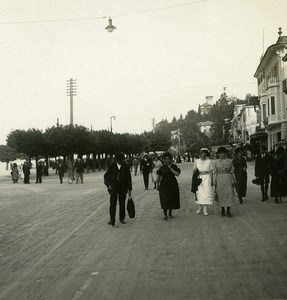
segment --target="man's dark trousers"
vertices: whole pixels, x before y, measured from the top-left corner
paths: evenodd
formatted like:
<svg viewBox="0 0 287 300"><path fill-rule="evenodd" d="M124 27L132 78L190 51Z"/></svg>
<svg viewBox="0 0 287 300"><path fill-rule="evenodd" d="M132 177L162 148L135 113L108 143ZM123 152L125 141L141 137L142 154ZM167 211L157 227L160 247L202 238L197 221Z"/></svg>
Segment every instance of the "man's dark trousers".
<svg viewBox="0 0 287 300"><path fill-rule="evenodd" d="M147 172L143 172L143 177L145 188L148 189L149 183L149 174L151 173Z"/></svg>
<svg viewBox="0 0 287 300"><path fill-rule="evenodd" d="M259 177L261 184L262 200L268 199L268 193L267 195L269 185L270 177L269 179L269 174L264 174L266 175L262 176Z"/></svg>
<svg viewBox="0 0 287 300"><path fill-rule="evenodd" d="M115 217L116 213L117 199L119 199L119 218L120 220L124 220L125 218L125 205L126 195L126 191L122 191L120 188L116 188L111 191L110 192L110 219L113 225L114 223L115 225Z"/></svg>

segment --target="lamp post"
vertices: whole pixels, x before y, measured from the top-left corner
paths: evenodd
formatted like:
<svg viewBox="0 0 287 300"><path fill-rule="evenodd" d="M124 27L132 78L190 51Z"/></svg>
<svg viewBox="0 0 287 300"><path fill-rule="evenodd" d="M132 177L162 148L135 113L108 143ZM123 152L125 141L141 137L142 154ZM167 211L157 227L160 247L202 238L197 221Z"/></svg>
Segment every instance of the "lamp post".
<svg viewBox="0 0 287 300"><path fill-rule="evenodd" d="M115 116L111 116L110 119L110 128L111 132L113 132L112 125L112 120L115 120L117 118Z"/></svg>

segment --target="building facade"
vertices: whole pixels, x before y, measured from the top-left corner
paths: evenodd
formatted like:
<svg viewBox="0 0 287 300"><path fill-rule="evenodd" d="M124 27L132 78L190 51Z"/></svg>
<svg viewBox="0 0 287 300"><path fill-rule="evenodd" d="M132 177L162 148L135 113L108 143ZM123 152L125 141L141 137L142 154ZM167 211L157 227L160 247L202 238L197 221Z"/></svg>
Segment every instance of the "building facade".
<svg viewBox="0 0 287 300"><path fill-rule="evenodd" d="M197 124L201 133L203 133L208 137L210 138L211 136L211 128L214 123L210 121L206 121L204 122L200 122Z"/></svg>
<svg viewBox="0 0 287 300"><path fill-rule="evenodd" d="M213 106L211 103L213 99L213 96L206 96L206 102L201 105L200 106L200 111L201 115L209 114Z"/></svg>
<svg viewBox="0 0 287 300"><path fill-rule="evenodd" d="M287 69L285 59L287 52L287 36L282 36L281 28L279 28L279 37L276 43L268 47L261 59L256 71L254 75L257 79L258 87L258 93L260 104L261 117L260 122L260 128L265 130L267 134L267 146L269 150L274 149L276 144L287 137L287 97L283 90L284 79L286 79Z"/></svg>
<svg viewBox="0 0 287 300"><path fill-rule="evenodd" d="M245 104L239 104L235 105L233 118L231 121L231 142L237 144L251 144L251 138L258 130L260 122L260 111L258 103L258 97L252 97L251 101Z"/></svg>

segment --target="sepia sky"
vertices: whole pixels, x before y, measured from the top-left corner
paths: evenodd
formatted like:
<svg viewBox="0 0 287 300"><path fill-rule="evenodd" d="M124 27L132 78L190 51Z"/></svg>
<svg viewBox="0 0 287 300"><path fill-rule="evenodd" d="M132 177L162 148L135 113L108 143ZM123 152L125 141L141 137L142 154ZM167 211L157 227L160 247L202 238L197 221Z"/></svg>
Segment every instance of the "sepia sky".
<svg viewBox="0 0 287 300"><path fill-rule="evenodd" d="M197 110L199 104L204 102L206 96L213 96L217 100L225 87L228 95L243 98L248 93L257 95L256 79L253 77L263 51L272 44L276 43L278 36L278 27L282 27L283 35L287 35L287 0L94 0L0 0L0 32L1 36L0 59L0 105L1 109L0 128L0 144L6 144L6 138L11 130L35 128L43 130L56 124L58 117L60 124L68 125L70 121L70 103L66 91L66 81L70 78L77 79L77 95L74 99L74 123L96 130L109 129L111 115L116 117L112 124L114 132L140 133L152 130L152 119L158 122L165 118L169 121L187 113L191 109ZM110 15L117 29L111 33L105 31Z"/></svg>

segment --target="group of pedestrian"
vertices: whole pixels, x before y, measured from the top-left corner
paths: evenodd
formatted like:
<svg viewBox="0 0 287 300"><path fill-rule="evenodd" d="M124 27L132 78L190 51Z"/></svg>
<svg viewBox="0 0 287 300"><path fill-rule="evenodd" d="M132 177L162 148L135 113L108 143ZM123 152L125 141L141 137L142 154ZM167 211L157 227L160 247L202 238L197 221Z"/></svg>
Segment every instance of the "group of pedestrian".
<svg viewBox="0 0 287 300"><path fill-rule="evenodd" d="M209 150L203 147L200 151L199 158L195 160L193 169L192 184L192 192L194 192L196 205L198 204L197 214L203 213L204 216L208 216L207 207L217 201L221 209L221 215L223 216L232 217L231 208L235 202L235 197L236 179L234 173L235 165L236 161L232 160L227 157L228 151L225 147L219 147L216 154L218 158L213 163L211 160Z"/></svg>
<svg viewBox="0 0 287 300"><path fill-rule="evenodd" d="M192 190L195 196L195 202L198 206L197 210L197 214L203 213L204 216L208 216L208 207L216 201L221 209L221 216L232 217L231 208L235 205L237 200L241 205L247 193L247 162L244 153L244 149L241 147L236 148L232 158L229 158L230 152L224 147L219 147L216 153L216 159L211 161L209 151L206 147L201 149L198 157L194 162L192 180ZM176 177L180 175L181 170L173 162L173 157L169 152L165 152L160 160L158 157L151 157L145 154L140 161L140 170L143 175L144 186L146 190L148 189L150 173L155 187L159 192L160 205L164 215L165 220L173 217L172 210L180 208L180 195L179 188ZM255 160L255 175L259 177L262 195L262 202L268 198L269 175L271 175L271 197L275 197L275 202L280 201L281 197L287 194L283 178L287 173L284 168L286 165L286 154L283 148L278 148L274 160L268 153L266 147L262 146ZM120 208L120 222L125 224L125 201L127 193L131 194L132 187L131 178L131 172L123 154L114 157L116 159L105 174L104 178L110 194L110 219L109 224L114 226L117 197L119 198Z"/></svg>
<svg viewBox="0 0 287 300"><path fill-rule="evenodd" d="M281 198L287 195L286 180L287 182L287 155L283 147L279 146L275 152L275 158L268 152L266 146L260 146L260 153L256 156L255 163L255 172L256 182L260 185L262 197L261 201L265 201L268 199L268 195L269 183L271 188L270 191L270 196L275 199L275 203L281 202ZM270 182L270 176L271 178L271 185Z"/></svg>

